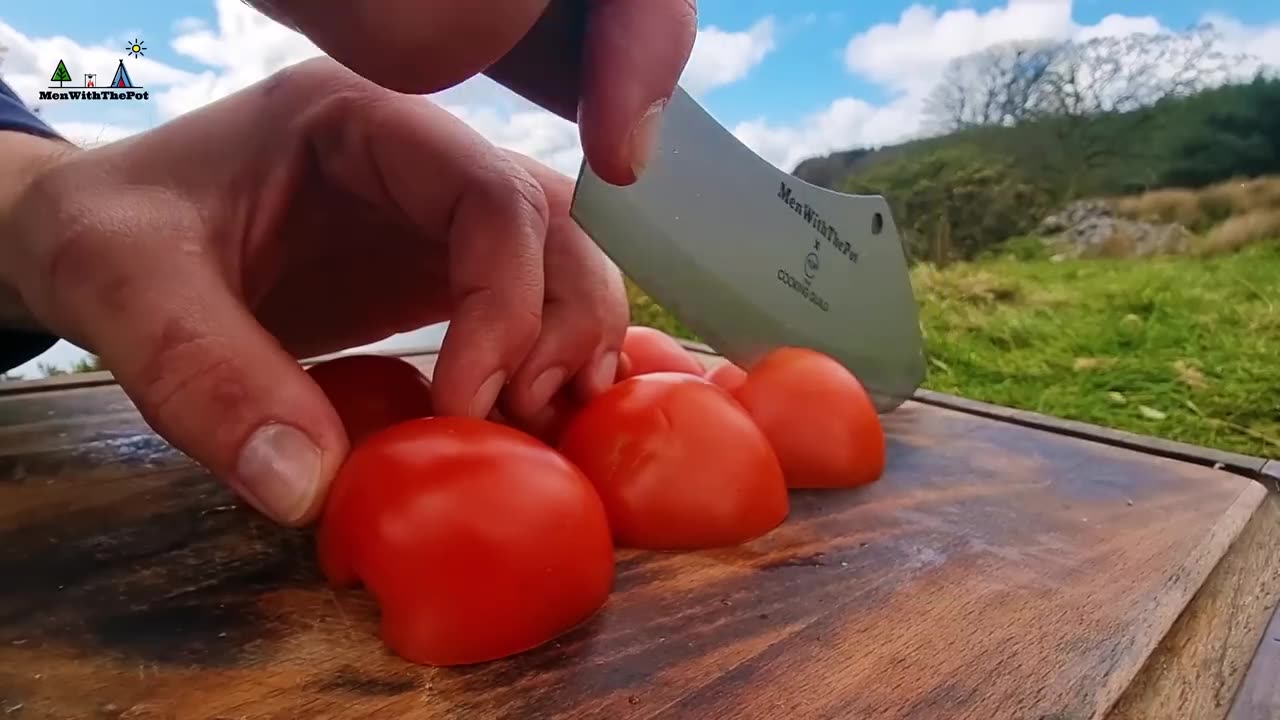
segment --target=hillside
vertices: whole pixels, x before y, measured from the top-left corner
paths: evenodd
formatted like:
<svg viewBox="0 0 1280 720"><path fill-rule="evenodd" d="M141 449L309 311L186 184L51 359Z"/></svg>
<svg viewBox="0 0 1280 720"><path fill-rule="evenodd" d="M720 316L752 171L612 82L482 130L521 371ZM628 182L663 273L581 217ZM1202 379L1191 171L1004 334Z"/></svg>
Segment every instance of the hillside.
<svg viewBox="0 0 1280 720"><path fill-rule="evenodd" d="M792 174L814 184L842 191L884 194L893 206L911 255L940 262L973 258L986 247L1034 231L1044 217L1076 199L1122 195L1166 188L1194 189L1230 179L1249 179L1280 170L1280 80L1259 76L1250 82L1222 86L1185 96L1170 97L1138 109L1082 115L1043 115L1009 124L972 126L950 133L879 149L857 149L803 161Z"/></svg>

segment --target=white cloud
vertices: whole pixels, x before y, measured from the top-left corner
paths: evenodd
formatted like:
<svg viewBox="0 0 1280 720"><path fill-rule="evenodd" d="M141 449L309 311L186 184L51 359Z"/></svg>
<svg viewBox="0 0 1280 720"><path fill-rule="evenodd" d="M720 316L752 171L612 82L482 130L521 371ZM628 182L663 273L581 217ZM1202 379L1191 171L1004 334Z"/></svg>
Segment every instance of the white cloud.
<svg viewBox="0 0 1280 720"><path fill-rule="evenodd" d="M1202 20L1213 25L1220 34L1224 45L1237 52L1254 57L1258 61L1241 70L1252 73L1261 64L1274 71L1280 64L1280 22L1259 26L1248 26L1233 18L1219 14L1208 14Z"/></svg>
<svg viewBox="0 0 1280 720"><path fill-rule="evenodd" d="M1135 17L1116 14L1111 14L1106 16L1095 25L1091 26L1075 27L1073 35L1075 39L1083 41L1105 37L1118 37L1134 34L1153 34L1167 31L1156 18L1148 16Z"/></svg>
<svg viewBox="0 0 1280 720"><path fill-rule="evenodd" d="M711 25L699 30L692 53L681 78L681 85L693 96L701 95L715 88L733 83L745 78L750 71L760 64L775 47L775 23L772 17L766 17L743 32L730 32Z"/></svg>
<svg viewBox="0 0 1280 720"><path fill-rule="evenodd" d="M827 107L802 119L799 123L788 125L771 124L764 118L738 123L732 131L744 144L783 171L790 172L801 160L818 155L858 147L874 147L890 143L919 132L922 115L920 97L908 94L883 106L873 105L856 98L846 97L835 100Z"/></svg>
<svg viewBox="0 0 1280 720"><path fill-rule="evenodd" d="M494 144L535 158L544 164L570 176L576 176L582 156L576 125L530 104L529 108L506 113L491 106L441 104L445 109L461 119Z"/></svg>
<svg viewBox="0 0 1280 720"><path fill-rule="evenodd" d="M1072 18L1073 0L1008 0L1008 4L982 12L967 7L939 13L936 8L915 4L903 11L897 23L878 24L852 38L845 49L845 63L849 71L899 92L927 92L951 60L1006 42L1052 39L1086 39L1162 30L1157 19L1147 16L1139 17L1111 14L1094 25L1079 25Z"/></svg>

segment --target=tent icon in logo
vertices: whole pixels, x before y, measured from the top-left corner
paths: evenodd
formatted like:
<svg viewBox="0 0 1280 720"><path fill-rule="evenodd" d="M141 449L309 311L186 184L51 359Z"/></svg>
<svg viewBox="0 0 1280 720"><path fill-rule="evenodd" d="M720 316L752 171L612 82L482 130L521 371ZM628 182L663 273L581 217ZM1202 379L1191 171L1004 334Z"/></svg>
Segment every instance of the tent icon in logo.
<svg viewBox="0 0 1280 720"><path fill-rule="evenodd" d="M121 58L109 87L116 88L133 88L134 86Z"/></svg>

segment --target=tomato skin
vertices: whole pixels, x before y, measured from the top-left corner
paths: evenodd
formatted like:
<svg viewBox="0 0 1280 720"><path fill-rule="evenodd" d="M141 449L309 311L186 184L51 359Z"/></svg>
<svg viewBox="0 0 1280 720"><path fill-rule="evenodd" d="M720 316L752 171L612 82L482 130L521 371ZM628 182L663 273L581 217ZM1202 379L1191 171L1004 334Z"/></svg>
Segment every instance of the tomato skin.
<svg viewBox="0 0 1280 720"><path fill-rule="evenodd" d="M705 368L693 355L668 334L651 327L634 325L628 327L623 340L622 351L628 358L628 374L619 379L657 372L681 372L701 377L705 375Z"/></svg>
<svg viewBox="0 0 1280 720"><path fill-rule="evenodd" d="M726 361L709 371L706 375L707 379L723 388L731 394L737 391L747 379L747 373L741 367Z"/></svg>
<svg viewBox="0 0 1280 720"><path fill-rule="evenodd" d="M378 433L351 453L332 486L316 539L321 567L330 584L340 587L362 582L382 607L381 638L395 653L412 662L445 666L484 662L530 650L585 622L603 606L612 588L615 568L611 538L603 505L586 477L552 448L517 430L479 418L439 417L411 420Z"/></svg>
<svg viewBox="0 0 1280 720"><path fill-rule="evenodd" d="M767 436L782 466L789 488L843 488L860 486L876 481L882 475L886 461L886 441L881 423L871 398L854 375L833 359L819 352L804 348L779 348L769 353L750 369L747 378L734 395Z"/></svg>
<svg viewBox="0 0 1280 720"><path fill-rule="evenodd" d="M684 373L668 372L640 375L622 381L586 405L566 428L559 445L561 452L581 469L596 486L608 514L616 545L627 547L671 551L702 549L735 545L760 536L780 525L789 513L789 502L782 470L763 433L727 392L703 378Z"/></svg>
<svg viewBox="0 0 1280 720"><path fill-rule="evenodd" d="M306 371L321 388L342 421L351 445L355 446L371 434L402 421L430 416L434 413L430 381L417 367L399 357L368 354L343 355L314 365Z"/></svg>

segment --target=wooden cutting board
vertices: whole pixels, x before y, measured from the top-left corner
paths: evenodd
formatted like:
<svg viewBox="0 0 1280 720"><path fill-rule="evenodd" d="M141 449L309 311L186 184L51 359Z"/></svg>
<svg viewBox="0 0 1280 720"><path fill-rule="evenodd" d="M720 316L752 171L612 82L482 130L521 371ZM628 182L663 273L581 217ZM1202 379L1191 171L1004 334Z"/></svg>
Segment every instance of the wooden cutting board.
<svg viewBox="0 0 1280 720"><path fill-rule="evenodd" d="M599 615L559 641L516 658L458 670L409 666L385 651L377 637L377 608L362 592L330 592L320 580L309 532L278 529L239 505L227 491L149 431L117 387L91 383L83 387L0 394L0 718L738 718L981 719L1070 720L1108 716L1263 501L1264 487L1234 474L912 401L884 419L891 440L887 475L877 485L856 491L794 492L791 519L770 535L740 548L684 554L619 551L616 592ZM413 358L429 370L432 355Z"/></svg>

